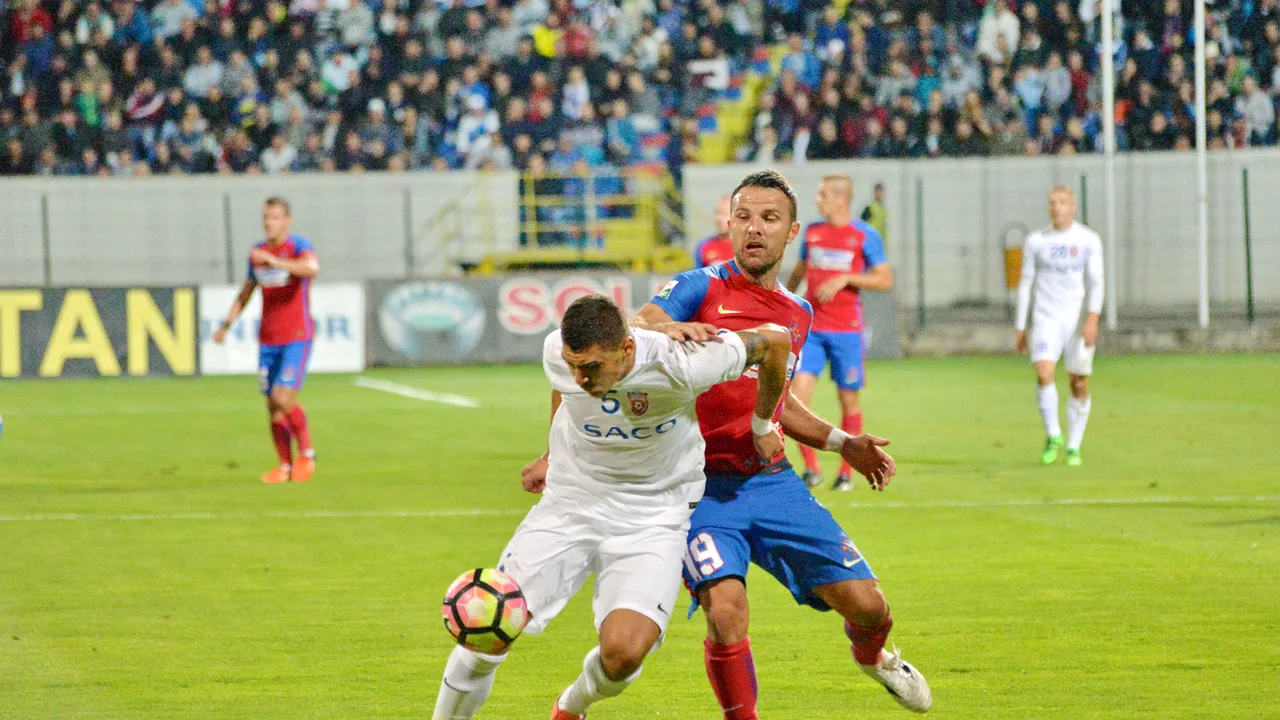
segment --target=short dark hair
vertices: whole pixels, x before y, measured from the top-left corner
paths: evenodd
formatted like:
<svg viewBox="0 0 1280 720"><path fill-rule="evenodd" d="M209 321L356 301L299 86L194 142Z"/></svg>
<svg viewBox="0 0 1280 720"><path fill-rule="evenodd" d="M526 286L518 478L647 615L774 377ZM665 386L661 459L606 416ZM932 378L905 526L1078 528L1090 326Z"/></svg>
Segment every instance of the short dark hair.
<svg viewBox="0 0 1280 720"><path fill-rule="evenodd" d="M751 187L780 190L788 198L792 222L797 219L797 195L785 177L775 170L765 170L752 173L745 177L731 193L731 197L736 197L741 189Z"/></svg>
<svg viewBox="0 0 1280 720"><path fill-rule="evenodd" d="M291 208L289 202L281 196L273 196L268 198L264 203L264 206L275 206L279 207L284 211L286 215L291 215Z"/></svg>
<svg viewBox="0 0 1280 720"><path fill-rule="evenodd" d="M628 336L627 324L620 309L608 298L601 295L589 295L576 300L566 309L561 325L562 341L573 352L583 352L595 346L602 346L610 350L620 346Z"/></svg>

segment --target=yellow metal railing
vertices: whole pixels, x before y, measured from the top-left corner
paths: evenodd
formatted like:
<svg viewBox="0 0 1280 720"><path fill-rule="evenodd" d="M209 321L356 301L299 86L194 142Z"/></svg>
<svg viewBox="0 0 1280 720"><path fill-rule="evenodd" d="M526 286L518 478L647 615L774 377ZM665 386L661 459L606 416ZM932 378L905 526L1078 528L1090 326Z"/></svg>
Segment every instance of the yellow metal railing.
<svg viewBox="0 0 1280 720"><path fill-rule="evenodd" d="M659 228L659 214L663 199L661 178L649 173L625 171L600 173L549 173L522 176L521 181L521 247L528 249L555 249L604 250L641 253L661 245L664 237Z"/></svg>
<svg viewBox="0 0 1280 720"><path fill-rule="evenodd" d="M691 261L681 243L671 244L673 238L684 237L679 194L672 177L662 169L641 168L618 171L524 174L519 181L519 251L490 253L471 271L483 274L533 269L570 268L614 269L636 272L673 272L687 268Z"/></svg>

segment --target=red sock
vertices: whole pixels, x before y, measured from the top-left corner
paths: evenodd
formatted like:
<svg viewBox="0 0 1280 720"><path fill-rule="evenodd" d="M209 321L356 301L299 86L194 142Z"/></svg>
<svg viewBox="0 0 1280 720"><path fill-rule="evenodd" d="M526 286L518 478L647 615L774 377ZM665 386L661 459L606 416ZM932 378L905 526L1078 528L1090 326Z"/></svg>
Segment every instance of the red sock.
<svg viewBox="0 0 1280 720"><path fill-rule="evenodd" d="M704 656L707 675L724 714L724 720L758 720L756 709L758 690L753 658L749 639L726 645L715 644L707 638L704 642Z"/></svg>
<svg viewBox="0 0 1280 720"><path fill-rule="evenodd" d="M806 445L800 444L800 451L802 455L806 472L811 473L821 473L818 457L817 450Z"/></svg>
<svg viewBox="0 0 1280 720"><path fill-rule="evenodd" d="M297 439L299 454L309 454L313 448L305 413L300 405L295 405L285 418L292 435Z"/></svg>
<svg viewBox="0 0 1280 720"><path fill-rule="evenodd" d="M852 653L856 661L862 665L873 665L877 663L893 624L891 614L886 613L884 620L876 627L872 628L854 625L846 620L845 625L845 633L852 643Z"/></svg>
<svg viewBox="0 0 1280 720"><path fill-rule="evenodd" d="M862 434L862 411L858 411L853 414L843 416L842 423L842 429L847 433L854 436ZM846 477L851 477L852 473L852 469L848 463L841 463L840 475Z"/></svg>
<svg viewBox="0 0 1280 720"><path fill-rule="evenodd" d="M292 465L292 458L291 435L286 419L282 419L278 421L272 419L271 426L271 432L278 456L282 465Z"/></svg>

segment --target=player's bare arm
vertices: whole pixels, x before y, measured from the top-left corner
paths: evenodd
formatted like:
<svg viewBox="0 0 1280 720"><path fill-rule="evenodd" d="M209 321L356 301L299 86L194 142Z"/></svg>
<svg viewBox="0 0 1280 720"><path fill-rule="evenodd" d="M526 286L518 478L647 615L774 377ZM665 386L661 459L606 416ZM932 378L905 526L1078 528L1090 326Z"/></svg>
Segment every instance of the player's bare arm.
<svg viewBox="0 0 1280 720"><path fill-rule="evenodd" d="M227 333L248 303L258 283L252 279L246 279L239 293L233 302L224 323L214 332L212 338L216 344L220 344L224 342Z"/></svg>
<svg viewBox="0 0 1280 720"><path fill-rule="evenodd" d="M794 266L786 282L787 289L792 292L796 292L805 278L806 270L804 261L799 261Z"/></svg>
<svg viewBox="0 0 1280 720"><path fill-rule="evenodd" d="M675 340L703 343L708 342L721 342L717 335L720 329L708 323L690 322L675 322L664 310L652 303L648 303L628 321L631 327L660 332Z"/></svg>
<svg viewBox="0 0 1280 720"><path fill-rule="evenodd" d="M736 333L742 340L747 351L745 365L758 365L758 384L755 411L752 422L754 440L757 451L762 459L772 460L785 451L784 441L772 421L786 387L789 355L791 348L790 333L779 325L767 324L751 330Z"/></svg>
<svg viewBox="0 0 1280 720"><path fill-rule="evenodd" d="M1086 347L1092 347L1096 346L1099 330L1099 324L1100 314L1091 312L1086 315L1086 318L1081 328L1081 337Z"/></svg>
<svg viewBox="0 0 1280 720"><path fill-rule="evenodd" d="M541 456L525 466L521 472L522 487L528 492L538 494L545 489L549 458L549 448ZM562 394L553 388L551 397L550 410L550 420L553 421L562 401Z"/></svg>
<svg viewBox="0 0 1280 720"><path fill-rule="evenodd" d="M1085 279L1088 314L1081 328L1081 337L1086 347L1095 347L1098 336L1099 321L1102 304L1104 275L1103 271L1101 250L1100 247L1091 253L1086 267Z"/></svg>
<svg viewBox="0 0 1280 720"><path fill-rule="evenodd" d="M842 290L848 288L873 291L890 291L893 287L894 279L890 265L886 262L871 268L864 273L850 273L841 275L831 279L818 288L816 292L817 299L823 303L829 302Z"/></svg>
<svg viewBox="0 0 1280 720"><path fill-rule="evenodd" d="M1016 301L1015 320L1015 343L1017 351L1023 355L1029 354L1026 333L1026 328L1036 270L1034 255L1037 235L1033 233L1025 239L1022 251L1022 263Z"/></svg>
<svg viewBox="0 0 1280 720"><path fill-rule="evenodd" d="M304 278L313 278L317 276L319 271L318 257L313 253L307 252L295 259L291 259L279 257L259 248L252 251L251 260L257 264L264 264L277 269L282 269L297 277Z"/></svg>
<svg viewBox="0 0 1280 720"><path fill-rule="evenodd" d="M866 478L873 489L883 490L896 473L896 464L892 456L880 448L890 444L889 440L868 434L851 436L815 415L790 392L784 397L781 423L784 433L800 442L813 447L838 452L853 469Z"/></svg>

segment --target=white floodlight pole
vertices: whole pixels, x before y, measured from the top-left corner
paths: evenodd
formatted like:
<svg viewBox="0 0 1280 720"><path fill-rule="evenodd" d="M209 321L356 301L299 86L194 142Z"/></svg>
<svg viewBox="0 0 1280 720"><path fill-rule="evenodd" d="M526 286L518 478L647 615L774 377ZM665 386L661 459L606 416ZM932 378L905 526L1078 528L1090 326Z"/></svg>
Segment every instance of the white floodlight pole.
<svg viewBox="0 0 1280 720"><path fill-rule="evenodd" d="M1196 120L1197 190L1199 278L1198 313L1199 328L1206 329L1209 324L1208 261L1207 155L1206 102L1206 59L1205 36L1206 13L1205 0L1196 0L1194 20L1195 48Z"/></svg>
<svg viewBox="0 0 1280 720"><path fill-rule="evenodd" d="M1106 197L1105 212L1106 220L1104 248L1106 299L1106 327L1110 330L1116 329L1118 323L1117 316L1118 299L1116 284L1117 271L1116 264L1116 223L1115 154L1116 148L1115 125L1115 87L1113 17L1113 7L1115 0L1102 0L1101 10L1103 98L1104 170L1104 193Z"/></svg>

